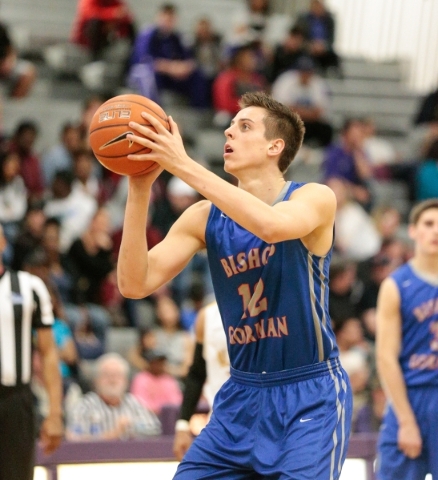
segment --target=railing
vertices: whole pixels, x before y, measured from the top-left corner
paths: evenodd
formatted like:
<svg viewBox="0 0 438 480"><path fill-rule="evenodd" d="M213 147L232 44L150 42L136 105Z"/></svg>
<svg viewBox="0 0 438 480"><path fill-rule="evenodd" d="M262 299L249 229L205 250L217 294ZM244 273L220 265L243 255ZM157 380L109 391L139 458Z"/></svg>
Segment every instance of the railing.
<svg viewBox="0 0 438 480"><path fill-rule="evenodd" d="M108 463L153 462L159 461L175 462L172 450L173 438L172 434L143 440L92 442L64 442L56 452L49 456L45 456L39 448L37 452L36 464L48 470L48 480L63 480L58 478L58 465L65 465ZM359 434L351 436L347 458L362 459L366 462L367 475L366 480L374 480L373 467L376 448L376 434Z"/></svg>

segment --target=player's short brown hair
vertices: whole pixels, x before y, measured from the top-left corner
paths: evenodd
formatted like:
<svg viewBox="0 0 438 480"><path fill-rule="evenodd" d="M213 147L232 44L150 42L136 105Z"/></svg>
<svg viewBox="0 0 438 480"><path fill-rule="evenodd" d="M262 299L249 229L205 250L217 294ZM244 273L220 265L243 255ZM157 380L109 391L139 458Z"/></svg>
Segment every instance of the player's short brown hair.
<svg viewBox="0 0 438 480"><path fill-rule="evenodd" d="M414 206L410 213L409 218L409 223L415 225L419 220L421 216L426 210L433 209L433 208L438 209L438 198L433 198L421 202Z"/></svg>
<svg viewBox="0 0 438 480"><path fill-rule="evenodd" d="M299 115L288 107L275 100L269 95L264 92L248 92L243 95L239 101L239 105L242 109L249 107L262 107L268 112L263 121L265 126L265 136L268 141L277 138L283 139L285 143L285 147L278 161L278 168L284 174L295 157L303 141L305 130L304 124Z"/></svg>

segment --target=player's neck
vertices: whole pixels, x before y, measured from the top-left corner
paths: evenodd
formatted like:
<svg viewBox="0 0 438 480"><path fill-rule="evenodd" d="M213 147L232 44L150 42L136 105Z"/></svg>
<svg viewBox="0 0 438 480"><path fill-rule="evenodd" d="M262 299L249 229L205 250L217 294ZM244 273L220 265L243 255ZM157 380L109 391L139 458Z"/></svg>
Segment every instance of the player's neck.
<svg viewBox="0 0 438 480"><path fill-rule="evenodd" d="M434 255L435 256L430 256L420 255L416 254L411 260L411 263L414 268L421 273L433 276L438 278L438 256Z"/></svg>
<svg viewBox="0 0 438 480"><path fill-rule="evenodd" d="M282 176L274 176L270 177L269 175L265 177L251 177L239 179L239 187L255 196L267 204L272 205L280 193L286 182Z"/></svg>

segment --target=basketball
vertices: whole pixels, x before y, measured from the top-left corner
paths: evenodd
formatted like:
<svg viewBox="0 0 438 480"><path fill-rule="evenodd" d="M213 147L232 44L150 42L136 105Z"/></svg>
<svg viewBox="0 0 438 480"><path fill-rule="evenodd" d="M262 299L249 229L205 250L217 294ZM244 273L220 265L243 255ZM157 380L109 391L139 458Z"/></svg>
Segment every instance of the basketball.
<svg viewBox="0 0 438 480"><path fill-rule="evenodd" d="M165 112L157 103L140 95L126 94L114 97L102 104L95 113L90 124L89 133L89 142L95 156L100 163L109 170L118 174L132 176L146 173L156 168L159 164L150 160L139 161L129 160L126 155L133 154L149 154L150 149L129 140L126 136L131 133L141 136L141 134L129 128L129 122L132 121L155 130L141 115L142 112L150 113L169 131L170 127Z"/></svg>

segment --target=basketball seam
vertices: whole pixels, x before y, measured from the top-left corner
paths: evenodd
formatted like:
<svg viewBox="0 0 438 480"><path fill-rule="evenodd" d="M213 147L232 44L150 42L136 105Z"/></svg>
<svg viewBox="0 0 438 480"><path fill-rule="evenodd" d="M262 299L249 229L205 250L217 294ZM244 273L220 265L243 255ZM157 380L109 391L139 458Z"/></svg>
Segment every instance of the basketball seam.
<svg viewBox="0 0 438 480"><path fill-rule="evenodd" d="M128 155L133 155L137 154L146 149L150 151L149 147L142 147L141 149L127 153L122 154L118 155L103 155L99 153L98 156L98 157L103 158L108 158L106 159L115 158L124 158Z"/></svg>
<svg viewBox="0 0 438 480"><path fill-rule="evenodd" d="M98 127L91 131L90 131L89 135L90 135L95 132L103 129L117 127L127 127L128 129L128 125L125 123L121 123L123 124L114 124L106 125ZM141 126L149 126L153 127L153 125L149 123L147 124L138 124Z"/></svg>

